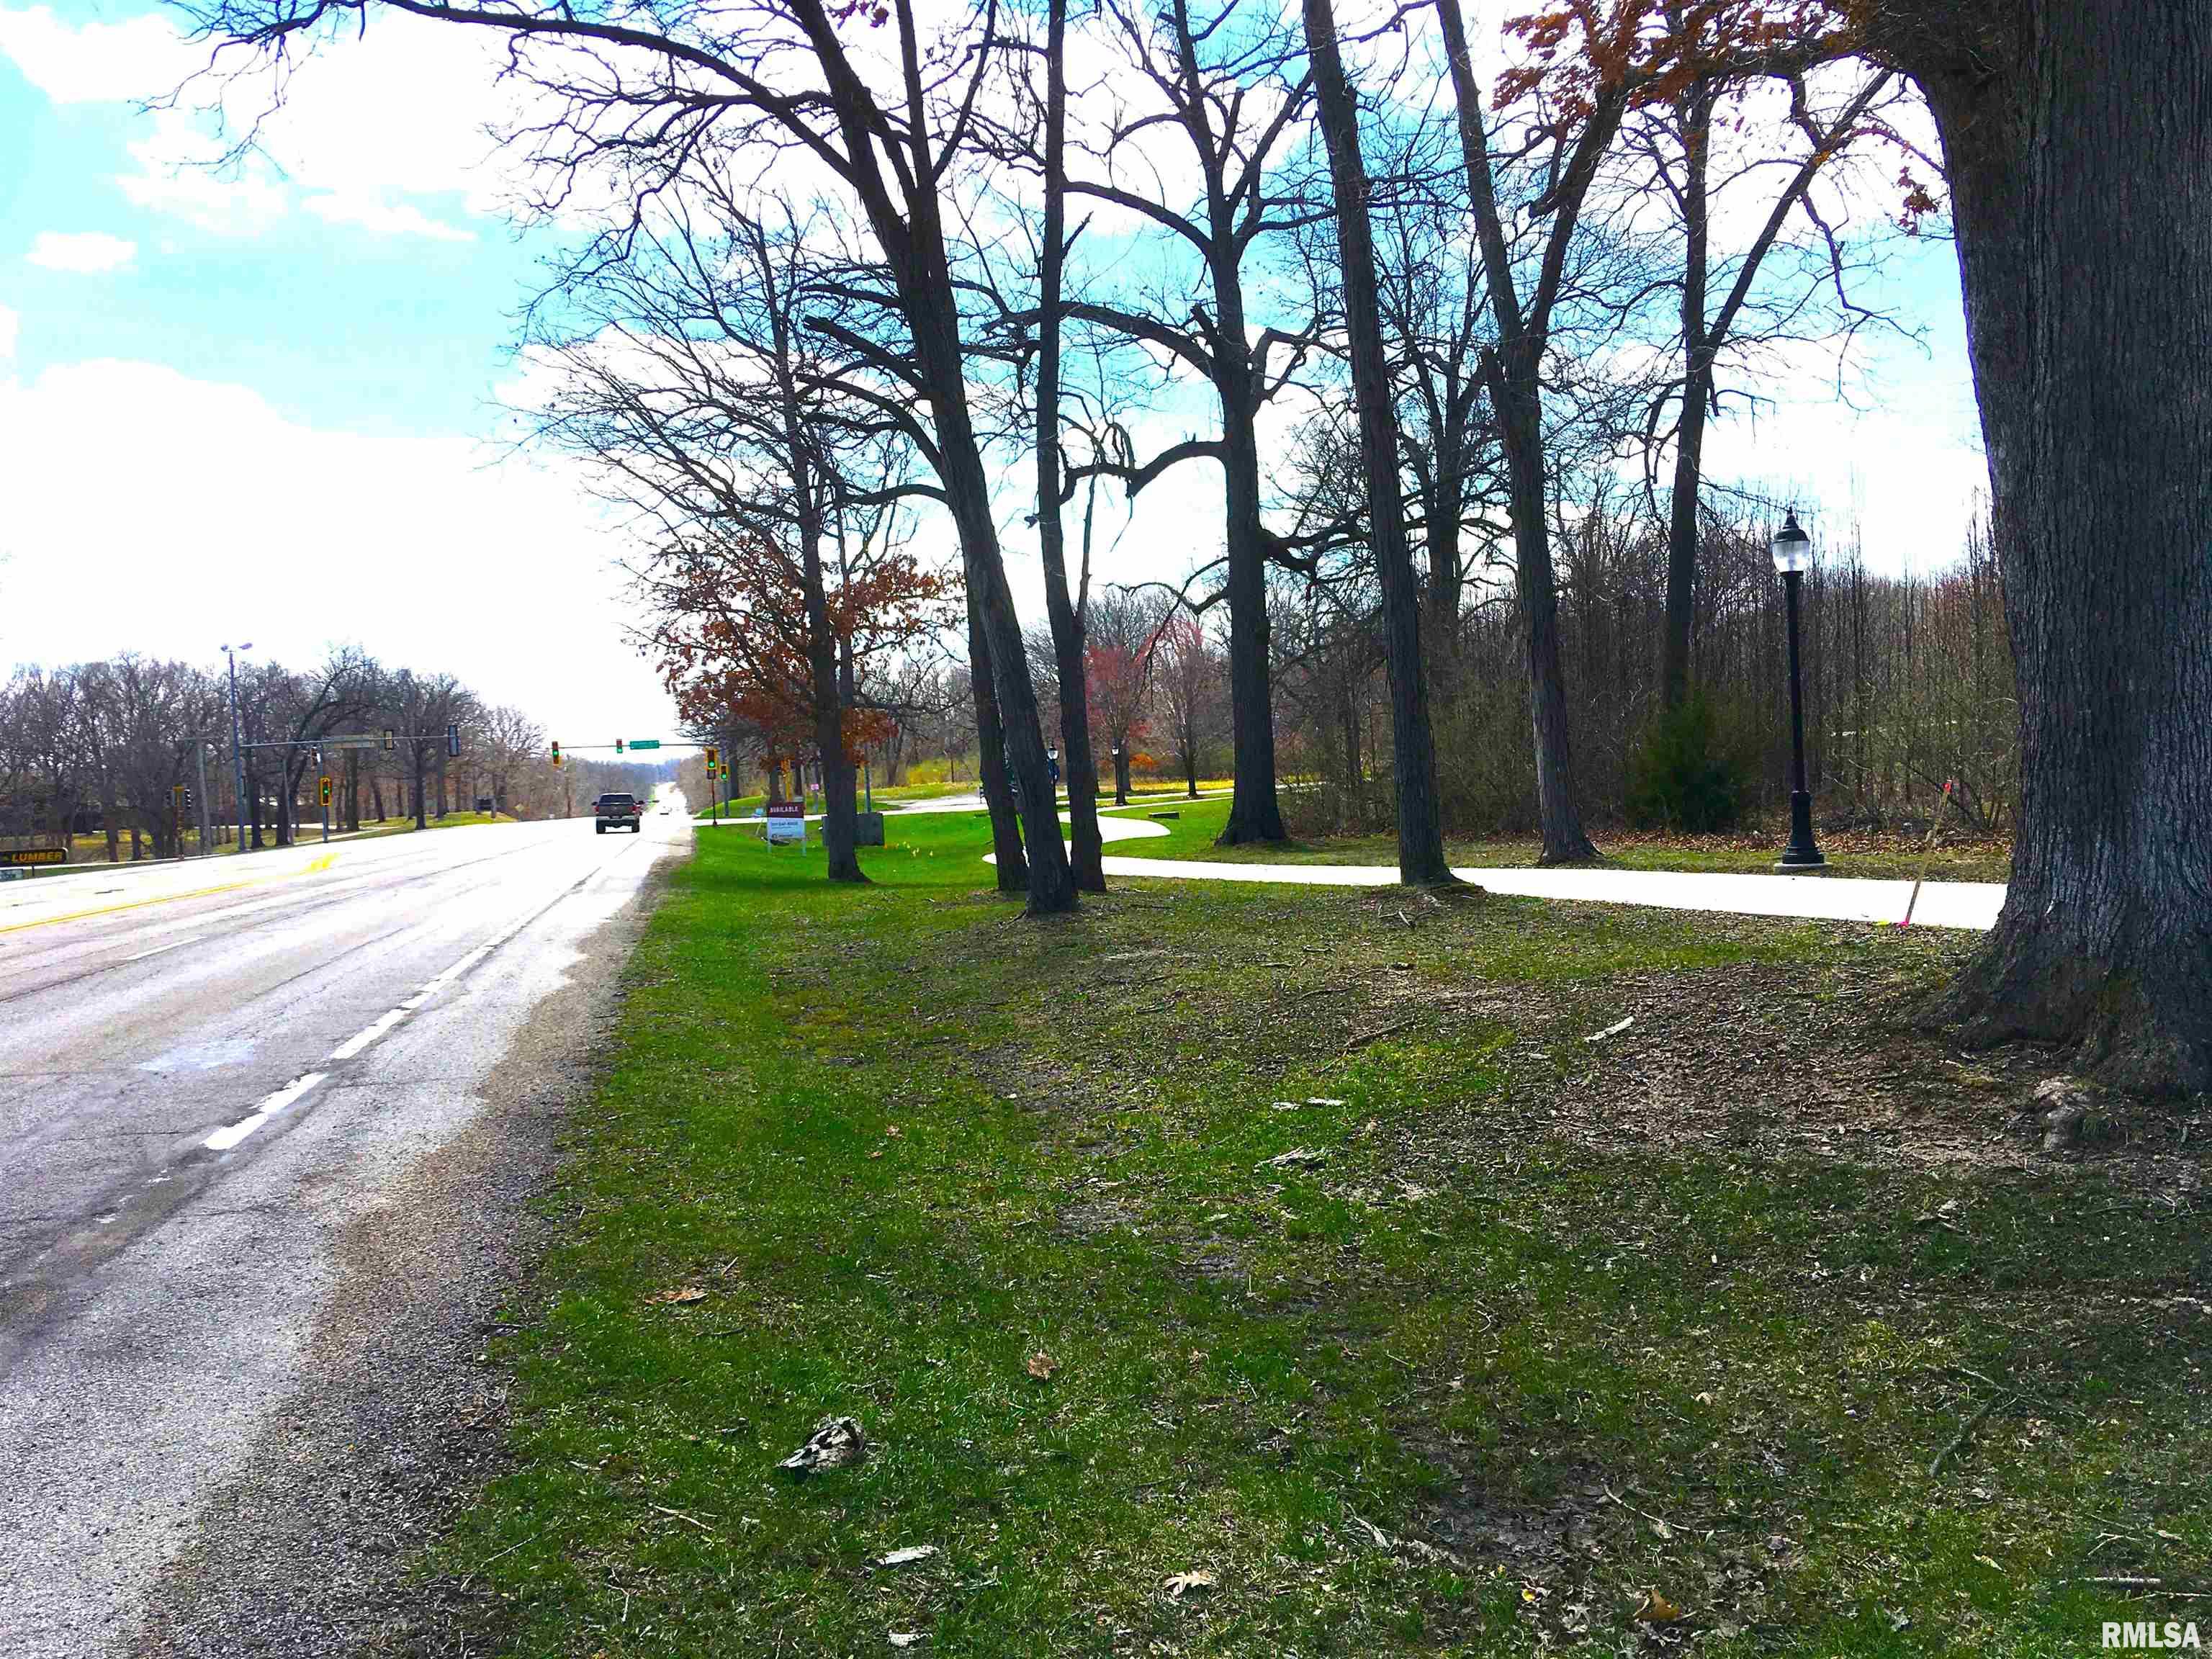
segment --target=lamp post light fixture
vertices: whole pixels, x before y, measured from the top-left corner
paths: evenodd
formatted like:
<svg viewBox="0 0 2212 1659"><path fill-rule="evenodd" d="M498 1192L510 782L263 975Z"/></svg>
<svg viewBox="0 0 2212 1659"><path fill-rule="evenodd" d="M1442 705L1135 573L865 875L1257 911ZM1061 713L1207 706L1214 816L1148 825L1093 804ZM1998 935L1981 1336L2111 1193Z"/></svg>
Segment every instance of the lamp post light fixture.
<svg viewBox="0 0 2212 1659"><path fill-rule="evenodd" d="M246 849L247 817L246 783L238 696L235 657L238 653L251 651L252 641L246 641L234 648L226 642L220 647L225 651L228 665L229 696L238 822L237 851L242 854Z"/></svg>
<svg viewBox="0 0 2212 1659"><path fill-rule="evenodd" d="M1785 585L1792 750L1790 840L1777 866L1784 871L1820 868L1826 862L1814 841L1811 818L1811 799L1807 785L1800 656L1800 592L1803 574L1812 564L1812 542L1796 520L1793 508L1771 541L1771 558Z"/></svg>

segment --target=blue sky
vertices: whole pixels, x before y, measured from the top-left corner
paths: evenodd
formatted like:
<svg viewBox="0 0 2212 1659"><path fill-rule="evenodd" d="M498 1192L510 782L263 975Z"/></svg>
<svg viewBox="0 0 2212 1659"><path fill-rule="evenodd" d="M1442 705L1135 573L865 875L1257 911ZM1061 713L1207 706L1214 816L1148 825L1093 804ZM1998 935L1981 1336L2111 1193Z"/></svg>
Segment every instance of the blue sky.
<svg viewBox="0 0 2212 1659"><path fill-rule="evenodd" d="M538 254L498 210L505 185L479 129L495 111L480 46L448 30L394 28L302 74L292 107L267 130L269 159L221 176L188 164L210 152L206 122L138 107L198 62L157 6L94 0L35 7L0 0L0 153L20 159L0 180L0 660L63 660L129 650L208 660L222 641L252 636L262 653L303 664L334 641L355 640L394 661L459 672L490 698L522 704L570 743L668 728L670 708L654 675L625 643L617 542L567 471L505 457L495 441L514 309L530 290Z"/></svg>
<svg viewBox="0 0 2212 1659"><path fill-rule="evenodd" d="M52 365L107 356L164 363L191 377L251 386L292 420L371 431L473 428L502 366L507 314L532 272L528 247L491 221L471 222L455 192L419 199L428 215L474 230L469 241L389 236L292 212L249 235L216 234L178 214L134 205L117 181L134 168L128 145L145 135L149 119L123 102L53 103L12 60L0 57L0 151L23 161L0 180L0 257L8 304L35 324L21 333L17 369L33 376ZM106 233L136 244L131 264L93 279L27 262L33 240L41 232Z"/></svg>
<svg viewBox="0 0 2212 1659"><path fill-rule="evenodd" d="M619 542L565 463L504 459L495 441L514 310L532 288L540 243L513 231L502 210L514 183L482 130L501 110L490 78L494 46L466 31L388 17L310 64L265 136L266 155L226 176L189 165L210 153L204 121L137 107L202 60L148 0L0 0L0 662L100 656L126 648L208 660L219 641L246 634L281 659L305 662L333 641L355 640L394 661L459 672L494 699L523 704L568 743L647 734L668 713L654 675L624 644ZM1802 353L1774 406L1723 422L1710 439L1712 471L1798 488L1835 522L1856 509L1876 565L1932 564L1954 554L1979 471L1952 250L1932 242L1894 252L1881 297L1925 332L1928 350L1889 343L1863 356L1854 376L1856 410L1838 403L1820 353ZM1149 490L1102 574L1113 580L1176 577L1218 549L1218 474L1187 466ZM1024 614L1038 614L1034 562L1011 501L1007 538ZM1204 397L1178 397L1154 436L1177 436L1210 406Z"/></svg>

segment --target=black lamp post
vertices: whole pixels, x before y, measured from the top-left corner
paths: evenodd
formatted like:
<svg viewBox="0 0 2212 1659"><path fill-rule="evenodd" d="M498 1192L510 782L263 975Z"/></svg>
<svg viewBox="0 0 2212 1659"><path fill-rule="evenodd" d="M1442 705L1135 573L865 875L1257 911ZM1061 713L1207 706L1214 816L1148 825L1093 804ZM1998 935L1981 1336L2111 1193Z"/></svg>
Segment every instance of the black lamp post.
<svg viewBox="0 0 2212 1659"><path fill-rule="evenodd" d="M1783 577L1786 595L1792 750L1790 841L1777 866L1785 871L1823 867L1825 860L1815 842L1811 821L1811 799L1807 787L1800 659L1799 598L1802 575L1812 562L1810 539L1799 526L1792 511L1785 514L1785 522L1771 540L1771 555L1775 567Z"/></svg>

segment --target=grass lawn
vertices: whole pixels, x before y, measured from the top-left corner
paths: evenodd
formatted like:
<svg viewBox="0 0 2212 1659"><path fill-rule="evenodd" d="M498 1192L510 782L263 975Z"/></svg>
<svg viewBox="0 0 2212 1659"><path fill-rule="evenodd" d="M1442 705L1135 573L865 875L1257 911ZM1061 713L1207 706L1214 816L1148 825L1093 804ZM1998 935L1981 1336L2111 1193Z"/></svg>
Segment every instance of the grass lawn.
<svg viewBox="0 0 2212 1659"><path fill-rule="evenodd" d="M985 890L979 818L898 820L865 890L821 884L821 854L710 834L670 877L550 1206L562 1235L527 1306L486 1310L494 1361L514 1368L510 1468L422 1569L499 1651L532 1656L878 1654L904 1633L936 1655L1490 1655L1591 1647L1711 1654L2078 1656L2108 1618L2204 1618L2212 1583L2202 1118L2116 1105L2079 1152L2043 1154L2021 1107L2051 1062L2024 1051L1960 1058L1902 1017L1970 945L1965 937L1483 898L1127 883L1072 918L1033 924ZM872 1447L857 1467L795 1480L774 1467L830 1413L859 1418Z"/></svg>
<svg viewBox="0 0 2212 1659"><path fill-rule="evenodd" d="M1227 799L1150 802L1127 809L1128 815L1143 817L1147 811L1181 810L1167 839L1117 843L1110 849L1115 855L1194 858L1282 863L1317 862L1396 866L1395 836L1344 836L1275 846L1215 848L1212 843L1227 820ZM1820 837L1830 874L1911 879L1925 866L1930 880L2003 881L2008 877L2010 849L2004 842L1965 841L1948 834L1928 855L1923 839L1887 834L1840 831ZM1681 836L1614 831L1595 835L1603 866L1620 868L1773 874L1787 831L1771 836ZM1457 867L1527 866L1535 864L1540 848L1534 840L1454 839L1446 843L1450 861Z"/></svg>

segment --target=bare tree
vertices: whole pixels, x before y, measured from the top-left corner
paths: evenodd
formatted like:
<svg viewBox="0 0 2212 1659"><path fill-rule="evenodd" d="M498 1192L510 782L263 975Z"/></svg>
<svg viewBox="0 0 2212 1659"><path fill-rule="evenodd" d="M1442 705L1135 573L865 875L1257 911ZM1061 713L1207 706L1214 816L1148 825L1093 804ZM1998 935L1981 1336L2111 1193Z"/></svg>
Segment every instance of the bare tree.
<svg viewBox="0 0 2212 1659"><path fill-rule="evenodd" d="M1676 217L1681 243L1677 373L1663 384L1647 418L1648 448L1673 447L1666 632L1661 677L1662 705L1671 709L1682 702L1689 689L1705 426L1723 405L1719 372L1725 360L1813 331L1846 341L1871 313L1851 305L1845 289L1845 253L1812 195L1814 185L1863 136L1889 130L1875 117L1885 94L1896 87L1893 75L1879 70L1860 82L1836 114L1824 119L1815 109L1802 73L1789 76L1793 131L1802 139L1802 155L1782 159L1787 177L1747 246L1714 248L1712 224L1731 187L1747 188L1765 176L1777 159L1764 154L1724 157L1724 170L1716 174L1716 149L1729 131L1715 120L1748 91L1746 82L1712 73L1690 76L1671 98L1646 105L1625 134ZM1816 233L1812 260L1793 260L1799 279L1762 307L1760 280L1777 252L1795 252L1785 234L1798 216ZM1668 27L1695 32L1701 23L1676 3L1666 14ZM1820 307L1817 297L1832 284L1836 306ZM1686 42L1686 56L1705 56Z"/></svg>
<svg viewBox="0 0 2212 1659"><path fill-rule="evenodd" d="M1382 629L1391 696L1394 769L1401 881L1410 885L1437 886L1455 884L1443 849L1434 748L1421 647L1421 617L1399 481L1401 450L1376 285L1375 249L1370 218L1370 181L1362 154L1356 102L1344 69L1330 0L1304 0L1304 21L1322 133L1333 180L1346 331L1364 468L1368 534L1382 597Z"/></svg>
<svg viewBox="0 0 2212 1659"><path fill-rule="evenodd" d="M997 532L988 477L968 387L969 348L943 191L967 149L1000 29L997 0L982 0L943 32L925 34L910 0L894 0L880 15L890 27L889 62L864 59L840 27L845 13L822 0L724 0L647 12L626 5L538 0L181 0L204 37L281 59L343 20L364 24L373 12L401 12L507 33L519 66L566 112L524 135L538 160L571 186L588 177L605 182L635 212L611 241L618 246L710 140L744 143L766 167L780 155L802 155L840 182L874 240L890 281L883 311L901 325L902 351L854 333L842 339L905 389L882 406L928 460L960 540L967 578L987 789L1002 843L1012 823L1005 773L1019 783L1030 912L1063 911L1077 902Z"/></svg>
<svg viewBox="0 0 2212 1659"><path fill-rule="evenodd" d="M1224 590L1230 615L1230 671L1235 750L1234 793L1222 843L1283 840L1269 674L1266 574L1270 558L1288 551L1264 523L1258 411L1288 384L1316 334L1310 314L1253 331L1256 299L1246 269L1264 239L1326 216L1327 209L1297 192L1279 193L1273 171L1304 112L1309 90L1296 33L1249 0L1224 0L1200 12L1182 0L1153 9L1124 0L1106 0L1103 25L1147 95L1144 105L1114 110L1097 176L1071 179L1070 192L1136 214L1163 231L1177 253L1194 261L1212 301L1212 311L1182 282L1158 283L1148 304L1085 298L1070 304L1069 315L1106 327L1161 356L1172 374L1195 373L1213 389L1221 435L1178 442L1140 460L1132 451L1106 462L1133 495L1181 461L1210 458L1222 467L1224 494ZM1194 204L1171 198L1157 177L1150 149L1157 135L1174 135L1197 173L1201 196Z"/></svg>
<svg viewBox="0 0 2212 1659"><path fill-rule="evenodd" d="M1226 681L1225 661L1200 617L1181 611L1161 626L1156 637L1153 672L1156 700L1175 747L1177 763L1185 776L1188 797L1196 799L1203 753L1219 727Z"/></svg>
<svg viewBox="0 0 2212 1659"><path fill-rule="evenodd" d="M1516 576L1528 630L1528 669L1535 752L1543 863L1583 861L1597 856L1583 825L1572 777L1566 694L1559 645L1557 592L1549 538L1543 376L1553 322L1582 209L1601 160L1619 129L1626 103L1626 92L1610 86L1581 121L1540 135L1555 152L1546 175L1553 180L1538 204L1550 222L1538 245L1534 276L1525 294L1516 273L1528 271L1509 240L1480 94L1476 84L1459 0L1435 0L1446 44L1469 188L1498 343L1482 352L1483 372L1509 465Z"/></svg>

